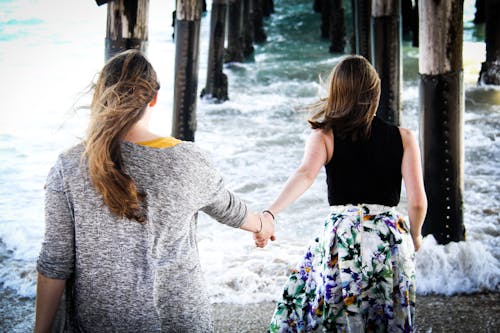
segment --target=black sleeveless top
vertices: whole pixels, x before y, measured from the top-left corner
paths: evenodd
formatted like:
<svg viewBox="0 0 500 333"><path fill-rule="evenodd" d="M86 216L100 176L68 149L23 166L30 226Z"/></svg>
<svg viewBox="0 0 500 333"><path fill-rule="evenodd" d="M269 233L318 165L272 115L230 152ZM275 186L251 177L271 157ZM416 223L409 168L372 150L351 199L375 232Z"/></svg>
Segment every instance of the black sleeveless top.
<svg viewBox="0 0 500 333"><path fill-rule="evenodd" d="M334 152L331 160L325 167L326 171L328 190L328 200L330 205L363 204L378 204L388 206L397 206L400 198L402 176L401 167L403 152L403 146L401 137L398 127L389 124L375 117L372 122L371 135L368 140L352 142L349 138L342 140L334 134Z"/></svg>

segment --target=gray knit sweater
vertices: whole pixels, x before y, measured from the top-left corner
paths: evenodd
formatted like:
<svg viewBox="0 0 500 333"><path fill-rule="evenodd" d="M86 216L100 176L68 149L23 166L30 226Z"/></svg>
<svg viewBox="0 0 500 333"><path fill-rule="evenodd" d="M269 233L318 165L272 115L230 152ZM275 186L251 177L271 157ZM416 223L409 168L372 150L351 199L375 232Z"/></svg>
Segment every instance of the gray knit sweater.
<svg viewBox="0 0 500 333"><path fill-rule="evenodd" d="M138 189L146 193L147 223L142 225L134 221L118 218L111 213L90 182L88 172L82 160L83 145L79 145L62 154L48 176L46 187L46 231L37 267L40 273L50 278L67 279L65 318L63 332L213 332L208 300L200 267L196 238L197 213L201 210L223 223L233 227L240 227L244 222L248 208L234 195L224 188L222 180L203 152L191 143L183 142L171 148L154 148L123 142L122 149L124 163L128 172L136 182Z"/></svg>

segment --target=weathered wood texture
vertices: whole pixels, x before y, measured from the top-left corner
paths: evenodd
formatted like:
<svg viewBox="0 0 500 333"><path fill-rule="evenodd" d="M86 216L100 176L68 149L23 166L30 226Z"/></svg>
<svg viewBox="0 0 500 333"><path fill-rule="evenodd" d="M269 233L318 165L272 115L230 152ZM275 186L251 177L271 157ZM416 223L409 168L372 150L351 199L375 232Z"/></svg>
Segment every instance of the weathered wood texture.
<svg viewBox="0 0 500 333"><path fill-rule="evenodd" d="M377 115L386 121L396 125L400 125L402 74L401 43L401 23L400 0L372 0L372 25L371 29L372 39L372 53L371 51L372 62L380 77L381 81L381 95Z"/></svg>
<svg viewBox="0 0 500 333"><path fill-rule="evenodd" d="M178 20L195 21L200 20L202 15L204 3L203 1L193 0L176 0L177 4L176 9L176 19Z"/></svg>
<svg viewBox="0 0 500 333"><path fill-rule="evenodd" d="M420 109L422 113L420 131L423 160L424 183L428 199L428 210L423 229L423 235L432 234L440 244L466 239L463 222L463 115L464 109L462 55L463 25L463 0L435 1L426 0L419 3L420 33Z"/></svg>
<svg viewBox="0 0 500 333"><path fill-rule="evenodd" d="M453 71L462 70L463 24L463 0L434 1L426 0L419 1L419 35L420 45L419 72L422 74L439 74Z"/></svg>
<svg viewBox="0 0 500 333"><path fill-rule="evenodd" d="M115 54L127 49L139 49L145 52L147 51L148 31L148 16L149 0L116 0L108 3L107 12L107 24L105 46L105 58L108 59Z"/></svg>
<svg viewBox="0 0 500 333"><path fill-rule="evenodd" d="M200 17L201 19L203 0L178 0L177 9L177 15L175 23L176 43L175 69L174 102L174 107L172 127L172 135L180 140L194 141L196 128L196 108L197 94L199 51Z"/></svg>

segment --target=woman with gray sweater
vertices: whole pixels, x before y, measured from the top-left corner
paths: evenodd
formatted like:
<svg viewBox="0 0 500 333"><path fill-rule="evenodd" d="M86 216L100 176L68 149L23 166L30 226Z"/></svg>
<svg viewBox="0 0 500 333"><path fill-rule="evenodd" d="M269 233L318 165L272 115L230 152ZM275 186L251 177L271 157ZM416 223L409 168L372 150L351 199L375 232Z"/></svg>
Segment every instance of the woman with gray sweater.
<svg viewBox="0 0 500 333"><path fill-rule="evenodd" d="M91 106L91 116L86 141L61 154L48 176L46 185L45 236L37 265L38 276L35 332L50 332L65 290L64 318L56 329L66 332L213 332L208 299L204 287L195 236L198 211L203 211L223 224L255 233L255 245L263 248L274 233L273 217L269 213L253 214L239 198L225 188L221 177L210 163L208 156L194 144L156 135L148 130L150 108L155 105L159 87L155 71L141 52L130 50L117 55L105 65L96 83Z"/></svg>

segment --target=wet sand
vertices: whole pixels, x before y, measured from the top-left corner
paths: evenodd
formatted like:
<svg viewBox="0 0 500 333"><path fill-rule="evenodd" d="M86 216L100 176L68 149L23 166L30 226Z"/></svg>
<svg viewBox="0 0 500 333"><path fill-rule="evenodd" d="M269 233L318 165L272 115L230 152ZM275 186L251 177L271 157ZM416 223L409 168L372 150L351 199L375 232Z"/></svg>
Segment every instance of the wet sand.
<svg viewBox="0 0 500 333"><path fill-rule="evenodd" d="M476 333L480 332L495 333L500 332L500 293L486 293L482 294L451 296L417 296L417 305L416 332L453 332ZM265 332L266 328L274 309L274 303L259 303L245 306L225 304L214 305L214 318L216 326L216 332L244 333Z"/></svg>
<svg viewBox="0 0 500 333"><path fill-rule="evenodd" d="M449 296L417 296L417 315L416 324L417 332L457 332L474 333L479 332L500 333L500 293L484 293L480 294ZM269 321L274 309L274 303L265 303L239 305L223 303L213 305L213 314L216 333L254 333L265 332ZM34 318L34 300L30 298L19 299L13 292L2 288L0 292L0 332L32 332Z"/></svg>

